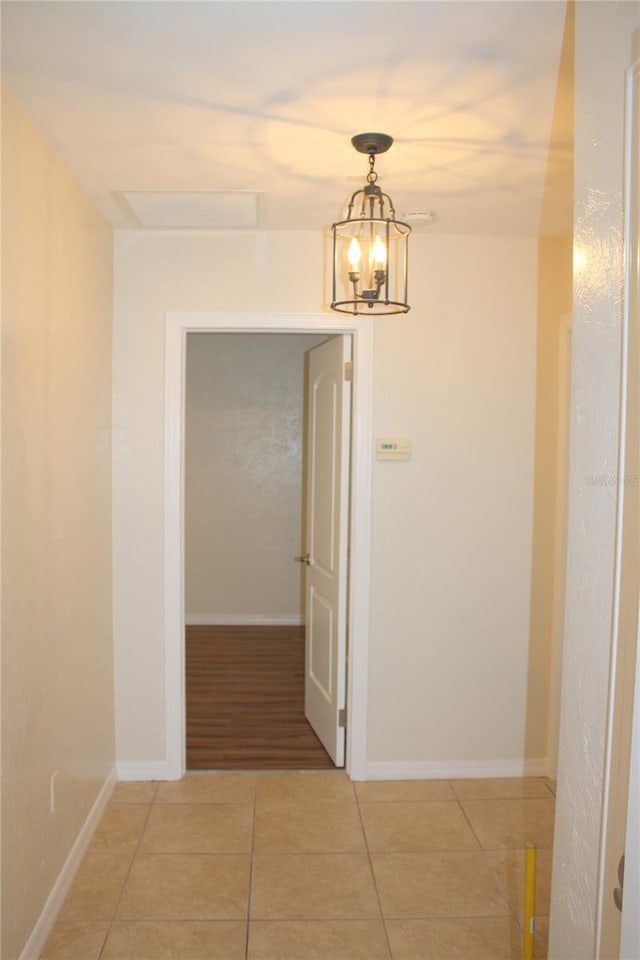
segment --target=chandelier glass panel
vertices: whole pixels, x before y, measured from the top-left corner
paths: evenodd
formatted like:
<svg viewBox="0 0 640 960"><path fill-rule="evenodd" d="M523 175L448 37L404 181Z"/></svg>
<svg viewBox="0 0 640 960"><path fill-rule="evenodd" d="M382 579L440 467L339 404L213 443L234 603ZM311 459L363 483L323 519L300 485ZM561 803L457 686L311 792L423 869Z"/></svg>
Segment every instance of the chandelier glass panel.
<svg viewBox="0 0 640 960"><path fill-rule="evenodd" d="M333 258L332 309L344 313L367 315L406 313L410 308L408 301L408 239L412 227L396 219L392 199L380 189L375 168L375 156L389 149L394 140L389 135L377 133L367 133L354 136L351 141L356 150L369 155L369 169L364 187L354 193L349 201L347 219L332 224Z"/></svg>

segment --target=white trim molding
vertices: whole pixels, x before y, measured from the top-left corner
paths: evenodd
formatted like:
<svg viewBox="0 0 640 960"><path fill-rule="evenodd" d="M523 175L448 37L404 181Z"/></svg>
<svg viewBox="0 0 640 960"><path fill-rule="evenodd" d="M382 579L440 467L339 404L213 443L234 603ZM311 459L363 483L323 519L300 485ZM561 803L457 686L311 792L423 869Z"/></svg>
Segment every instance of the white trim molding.
<svg viewBox="0 0 640 960"><path fill-rule="evenodd" d="M546 758L529 760L504 760L500 759L476 761L412 761L396 762L372 761L366 764L364 780L429 780L442 779L548 777L548 763Z"/></svg>
<svg viewBox="0 0 640 960"><path fill-rule="evenodd" d="M61 870L43 909L21 954L19 960L37 960L40 956L71 886L81 862L113 791L116 781L116 770L115 765L108 774Z"/></svg>
<svg viewBox="0 0 640 960"><path fill-rule="evenodd" d="M640 160L640 26L634 31L633 42L634 62L627 72L625 190L625 314L624 318L625 346L629 350L629 340L637 339L637 320L640 301L640 217L638 213L638 199L640 195L640 177L638 172ZM634 648L636 667L632 706L628 709L631 716L629 782L624 850L625 859L624 874L624 895L620 937L620 958L627 960L640 956L640 919L636 906L640 897L640 814L638 808L638 797L640 793L640 616L637 615ZM611 896L603 875L602 897ZM631 442L637 445L638 439L635 433ZM630 904L632 909L624 909L625 904ZM638 349L632 344L630 349Z"/></svg>
<svg viewBox="0 0 640 960"><path fill-rule="evenodd" d="M187 613L185 617L186 626L268 626L272 625L279 626L301 626L305 623L303 617L299 614L276 616L271 616L259 614L235 614L231 613L225 614L191 614Z"/></svg>
<svg viewBox="0 0 640 960"><path fill-rule="evenodd" d="M117 778L119 782L134 781L150 781L171 779L168 775L166 761L134 761L132 762L117 762Z"/></svg>
<svg viewBox="0 0 640 960"><path fill-rule="evenodd" d="M349 626L350 643L347 698L349 721L347 728L346 770L354 780L365 777L368 684L371 511L373 361L373 325L370 317L330 314L231 313L199 311L167 312L165 332L165 475L164 510L165 638L165 773L166 779L179 779L185 772L184 603L184 409L186 336L190 332L235 333L301 333L352 336L354 372L352 390L351 483Z"/></svg>

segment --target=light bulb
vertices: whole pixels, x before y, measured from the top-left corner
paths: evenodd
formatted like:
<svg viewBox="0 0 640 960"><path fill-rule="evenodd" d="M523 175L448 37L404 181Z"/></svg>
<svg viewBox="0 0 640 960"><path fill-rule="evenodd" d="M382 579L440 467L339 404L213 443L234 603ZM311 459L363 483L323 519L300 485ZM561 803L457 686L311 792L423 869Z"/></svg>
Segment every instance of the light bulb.
<svg viewBox="0 0 640 960"><path fill-rule="evenodd" d="M350 243L348 253L348 258L351 269L354 272L358 272L359 268L359 264L361 257L361 252L360 245L356 237L353 237Z"/></svg>
<svg viewBox="0 0 640 960"><path fill-rule="evenodd" d="M387 257L385 244L379 235L377 235L374 242L373 253L374 269L380 270L384 270L386 266L386 261Z"/></svg>

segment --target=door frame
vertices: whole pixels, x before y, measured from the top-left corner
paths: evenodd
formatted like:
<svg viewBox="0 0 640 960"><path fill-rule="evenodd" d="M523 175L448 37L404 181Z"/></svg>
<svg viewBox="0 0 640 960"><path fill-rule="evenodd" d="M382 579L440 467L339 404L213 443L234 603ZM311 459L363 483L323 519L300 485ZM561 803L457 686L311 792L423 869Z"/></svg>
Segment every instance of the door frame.
<svg viewBox="0 0 640 960"><path fill-rule="evenodd" d="M165 713L165 766L167 779L180 779L186 770L186 747L184 565L184 445L186 366L186 339L188 333L290 333L352 335L353 361L349 544L350 550L347 626L348 634L346 771L354 781L365 779L366 760L370 594L371 497L372 466L373 328L371 318L318 314L247 313L215 311L170 311L165 316L165 444L164 467L164 633Z"/></svg>
<svg viewBox="0 0 640 960"><path fill-rule="evenodd" d="M638 213L640 138L640 30L634 36L634 61L625 73L624 267L625 282L622 323L619 443L617 466L618 499L617 503L612 634L602 811L595 923L596 957L636 957L640 938L637 912L623 909L638 891L640 874L639 827L635 791L638 774L638 727L640 663L637 580L637 554L632 568L633 596L628 595L627 553L625 542L629 534L637 542L638 502L637 477L629 472L629 466L637 472L638 450L637 423L633 417L640 385L637 355L638 305L640 301L640 269L637 261L640 244L640 218ZM622 915L617 914L612 895L617 882L617 862L623 851L625 855L625 889ZM629 631L628 617L635 621L633 634Z"/></svg>
<svg viewBox="0 0 640 960"><path fill-rule="evenodd" d="M638 175L638 163L640 159L640 124L634 121L634 110L640 115L640 27L633 35L633 62L626 75L627 90L626 143L625 213L626 234L625 239L625 250L629 260L626 273L628 287L625 298L626 309L631 310L631 296L633 290L633 309L637 310L640 303L640 266L637 259L640 246L640 219L633 195L637 198L640 187ZM636 667L631 738L627 824L626 825L624 895L627 903L638 903L640 896L640 814L637 801L640 790L640 626L636 641ZM640 921L636 911L623 910L621 921L621 942L620 957L630 959L639 955L640 947ZM633 190L631 180L633 174L637 178ZM632 257L632 238L636 256ZM630 269L635 258L635 270Z"/></svg>

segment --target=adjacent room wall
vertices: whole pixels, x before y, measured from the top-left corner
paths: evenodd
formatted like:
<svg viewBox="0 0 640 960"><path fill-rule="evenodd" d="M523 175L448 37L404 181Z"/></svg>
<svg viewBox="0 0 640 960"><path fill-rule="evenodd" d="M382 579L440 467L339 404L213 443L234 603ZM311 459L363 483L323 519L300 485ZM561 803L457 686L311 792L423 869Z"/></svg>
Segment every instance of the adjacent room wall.
<svg viewBox="0 0 640 960"><path fill-rule="evenodd" d="M640 19L639 3L593 3L576 4L575 147L575 242L570 497L567 584L557 808L554 851L549 956L555 960L580 960L597 955L595 937L599 895L609 898L612 891L597 889L604 795L608 701L614 594L613 588L616 522L622 302L623 298L623 187L625 71L631 61L631 36Z"/></svg>
<svg viewBox="0 0 640 960"><path fill-rule="evenodd" d="M566 522L568 479L568 427L571 351L572 263L573 246L571 236L540 237L538 245L538 294L535 461L534 470L534 517L532 559L529 679L529 705L527 731L527 749L530 755L549 757L548 776L556 777L559 716L559 689L561 672L566 556Z"/></svg>
<svg viewBox="0 0 640 960"><path fill-rule="evenodd" d="M12 960L20 955L98 795L114 766L111 587L111 383L112 232L79 190L9 94L2 97L2 651L2 877L3 959ZM54 813L50 809L50 779L57 770Z"/></svg>
<svg viewBox="0 0 640 960"><path fill-rule="evenodd" d="M573 2L568 2L543 196L538 254L534 492L529 673L529 701L527 732L527 754L548 757L548 776L556 777L559 717L566 558L566 526L568 479L568 429L570 398L573 231L573 95L575 30Z"/></svg>
<svg viewBox="0 0 640 960"><path fill-rule="evenodd" d="M301 622L301 567L292 560L303 549L302 514L303 404L304 353L325 337L270 335L193 334L187 336L185 435L185 605L187 623Z"/></svg>
<svg viewBox="0 0 640 960"><path fill-rule="evenodd" d="M374 464L369 754L372 775L399 763L407 773L437 773L443 763L465 770L516 772L524 765L531 560L537 247L535 238L430 236L416 233L412 247L411 312L405 316L378 318L375 322L374 414L376 435L410 436L414 450L411 462ZM120 763L161 765L164 759L163 459L164 345L165 313L172 310L320 312L323 302L323 239L320 233L229 234L122 232L116 234L116 301L114 335L114 534L117 752Z"/></svg>

